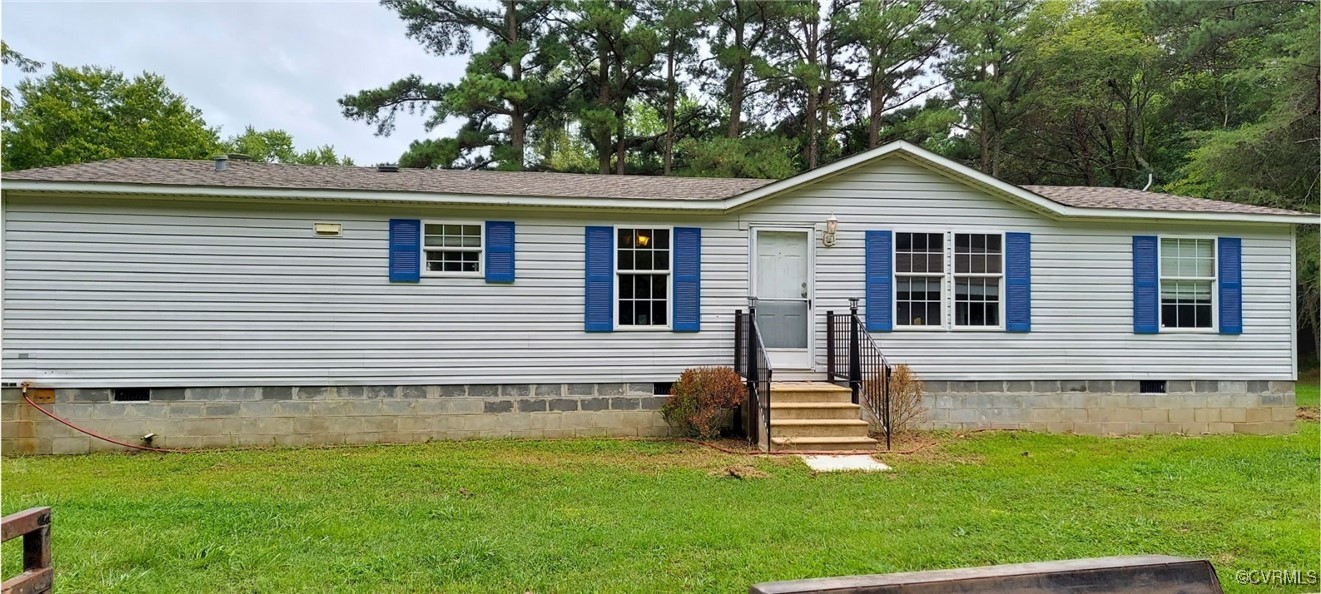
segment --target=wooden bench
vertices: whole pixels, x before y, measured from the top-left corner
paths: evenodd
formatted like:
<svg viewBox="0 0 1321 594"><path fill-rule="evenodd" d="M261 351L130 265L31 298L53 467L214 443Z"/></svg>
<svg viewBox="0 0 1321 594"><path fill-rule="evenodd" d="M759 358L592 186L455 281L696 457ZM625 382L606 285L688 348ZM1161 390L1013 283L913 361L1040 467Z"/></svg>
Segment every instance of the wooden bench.
<svg viewBox="0 0 1321 594"><path fill-rule="evenodd" d="M51 541L51 532L52 510L48 507L33 508L3 517L0 521L1 542L6 542L19 536L23 537L23 573L5 580L0 586L0 594L47 594L51 592L53 584Z"/></svg>
<svg viewBox="0 0 1321 594"><path fill-rule="evenodd" d="M1098 558L891 574L841 577L763 583L750 586L750 594L995 594L1011 592L1033 594L1109 594L1132 593L1165 594L1221 594L1222 590L1214 569L1207 560L1152 555Z"/></svg>

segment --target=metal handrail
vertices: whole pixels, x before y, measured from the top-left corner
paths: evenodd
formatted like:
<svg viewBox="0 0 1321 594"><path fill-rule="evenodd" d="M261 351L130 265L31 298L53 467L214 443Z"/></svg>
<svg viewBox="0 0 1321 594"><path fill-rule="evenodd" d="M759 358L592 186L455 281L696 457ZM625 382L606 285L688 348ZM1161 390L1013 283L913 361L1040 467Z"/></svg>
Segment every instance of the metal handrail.
<svg viewBox="0 0 1321 594"><path fill-rule="evenodd" d="M756 309L754 304L746 314L740 310L735 312L735 342L734 365L735 371L747 382L748 404L744 430L750 442L757 443L765 436L767 452L771 450L771 414L770 409L772 368L759 327L756 322Z"/></svg>
<svg viewBox="0 0 1321 594"><path fill-rule="evenodd" d="M837 315L832 311L827 311L827 376L829 381L847 385L852 391L854 404L859 404L881 422L885 434L887 450L891 445L892 421L889 382L891 374L891 366L875 340L865 329L863 322L858 313L858 299L854 298L850 300L850 310L848 315ZM841 361L841 354L847 359Z"/></svg>

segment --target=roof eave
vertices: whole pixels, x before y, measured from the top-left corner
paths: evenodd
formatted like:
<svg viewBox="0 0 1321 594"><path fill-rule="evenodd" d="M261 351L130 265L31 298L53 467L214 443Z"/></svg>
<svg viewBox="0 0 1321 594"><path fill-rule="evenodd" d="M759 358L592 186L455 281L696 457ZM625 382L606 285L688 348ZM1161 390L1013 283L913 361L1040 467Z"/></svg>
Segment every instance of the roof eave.
<svg viewBox="0 0 1321 594"><path fill-rule="evenodd" d="M2 188L7 191L76 194L101 194L190 198L223 198L341 201L372 203L388 202L443 206L456 205L501 207L519 206L579 209L584 208L617 210L720 211L721 200L644 200L620 198L588 198L436 193L387 191L340 190L322 190L209 186L181 186L148 184L24 181L3 181Z"/></svg>
<svg viewBox="0 0 1321 594"><path fill-rule="evenodd" d="M1318 216L1250 213L1225 213L1087 208L1067 206L963 166L902 142L896 142L827 166L729 198L676 200L670 199L588 198L346 190L322 190L80 182L58 182L23 180L6 180L1 187L6 191L49 193L211 198L313 200L374 203L387 202L443 206L532 207L541 208L662 211L725 214L843 172L894 153L1010 199L1037 212L1058 220L1172 221L1292 224L1319 224Z"/></svg>

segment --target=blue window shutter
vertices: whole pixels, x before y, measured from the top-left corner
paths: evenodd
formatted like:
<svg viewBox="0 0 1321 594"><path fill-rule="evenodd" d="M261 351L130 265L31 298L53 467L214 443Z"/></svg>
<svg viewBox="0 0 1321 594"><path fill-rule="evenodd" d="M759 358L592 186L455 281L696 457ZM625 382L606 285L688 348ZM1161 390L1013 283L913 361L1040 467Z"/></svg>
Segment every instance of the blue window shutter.
<svg viewBox="0 0 1321 594"><path fill-rule="evenodd" d="M1031 234L1022 232L1007 232L1005 236L1006 308L1006 331L1011 332L1030 332L1031 328Z"/></svg>
<svg viewBox="0 0 1321 594"><path fill-rule="evenodd" d="M487 221L485 225L485 279L487 283L504 282L513 282L515 278L515 224L510 221Z"/></svg>
<svg viewBox="0 0 1321 594"><path fill-rule="evenodd" d="M614 300L613 290L614 274L614 231L612 227L604 226L588 226L585 233L585 331L590 332L613 332Z"/></svg>
<svg viewBox="0 0 1321 594"><path fill-rule="evenodd" d="M866 231L865 236L865 319L866 331L892 331L893 269L892 231Z"/></svg>
<svg viewBox="0 0 1321 594"><path fill-rule="evenodd" d="M1155 334L1159 332L1159 288L1158 265L1158 239L1154 236L1133 236L1133 288L1134 334Z"/></svg>
<svg viewBox="0 0 1321 594"><path fill-rule="evenodd" d="M1243 330L1242 315L1242 277L1241 254L1241 238L1231 237L1219 237L1218 242L1219 318L1220 334L1233 335L1241 335Z"/></svg>
<svg viewBox="0 0 1321 594"><path fill-rule="evenodd" d="M421 223L419 219L389 219L389 282L420 282L420 267L421 249L420 245Z"/></svg>
<svg viewBox="0 0 1321 594"><path fill-rule="evenodd" d="M701 228L677 227L673 229L673 270L674 274L673 297L673 318L672 329L676 332L700 332L700 324L701 244Z"/></svg>

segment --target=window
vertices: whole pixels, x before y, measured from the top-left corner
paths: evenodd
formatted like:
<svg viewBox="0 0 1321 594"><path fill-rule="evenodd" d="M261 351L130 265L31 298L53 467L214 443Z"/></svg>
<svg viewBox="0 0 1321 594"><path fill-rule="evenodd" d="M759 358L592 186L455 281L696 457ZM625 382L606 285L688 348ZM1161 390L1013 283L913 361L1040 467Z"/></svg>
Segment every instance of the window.
<svg viewBox="0 0 1321 594"><path fill-rule="evenodd" d="M147 388L115 388L113 391L113 400L117 402L145 402L150 400L150 390Z"/></svg>
<svg viewBox="0 0 1321 594"><path fill-rule="evenodd" d="M1162 238L1160 244L1160 263L1161 327L1166 328L1212 328L1214 324L1213 315L1213 287L1216 281L1215 240L1208 238Z"/></svg>
<svg viewBox="0 0 1321 594"><path fill-rule="evenodd" d="M617 229L616 285L618 292L618 327L664 327L668 325L670 258L670 229Z"/></svg>
<svg viewBox="0 0 1321 594"><path fill-rule="evenodd" d="M1164 380L1140 380L1139 388L1139 392L1143 394L1162 394L1167 393L1167 382Z"/></svg>
<svg viewBox="0 0 1321 594"><path fill-rule="evenodd" d="M912 328L1002 328L1002 314L1004 267L1003 235L998 233L896 232L895 237L894 258L896 326Z"/></svg>
<svg viewBox="0 0 1321 594"><path fill-rule="evenodd" d="M480 274L483 245L483 228L482 224L452 223L424 223L423 251L426 273L445 273Z"/></svg>
<svg viewBox="0 0 1321 594"><path fill-rule="evenodd" d="M998 234L976 234L954 233L954 326L1000 327L1000 310L1003 263L1002 237Z"/></svg>
<svg viewBox="0 0 1321 594"><path fill-rule="evenodd" d="M945 273L944 256L944 233L904 233L896 233L895 259L897 326L942 326L942 285Z"/></svg>

